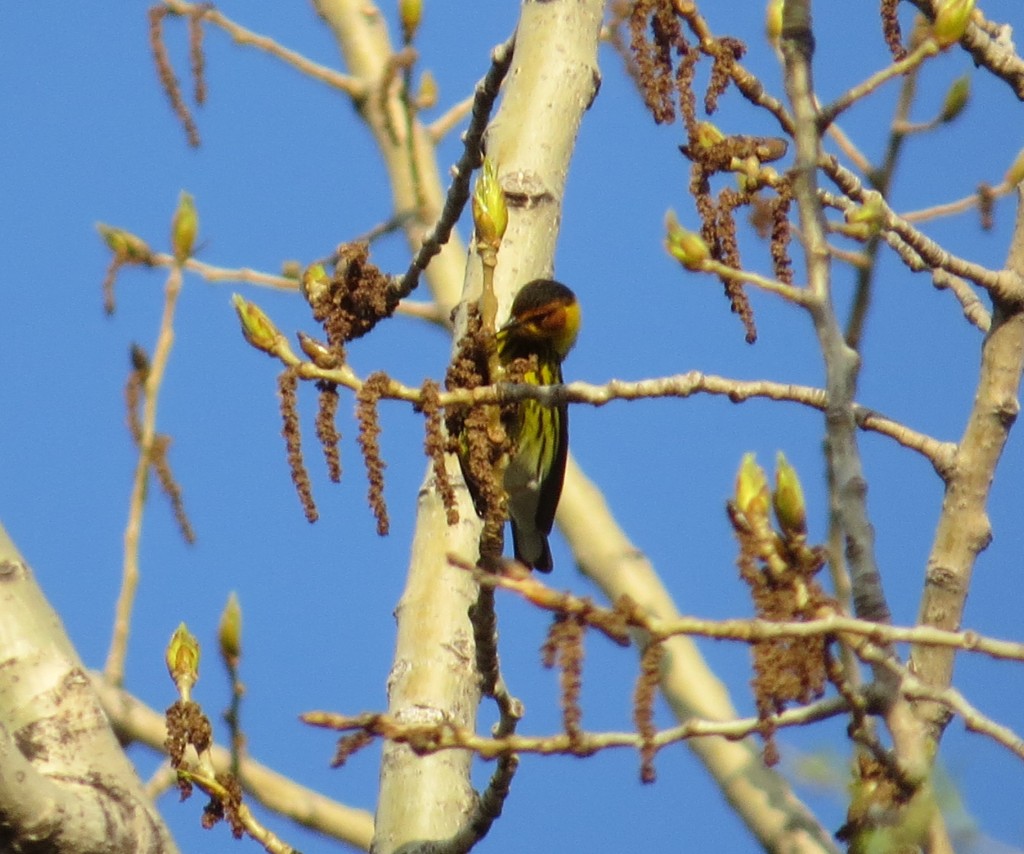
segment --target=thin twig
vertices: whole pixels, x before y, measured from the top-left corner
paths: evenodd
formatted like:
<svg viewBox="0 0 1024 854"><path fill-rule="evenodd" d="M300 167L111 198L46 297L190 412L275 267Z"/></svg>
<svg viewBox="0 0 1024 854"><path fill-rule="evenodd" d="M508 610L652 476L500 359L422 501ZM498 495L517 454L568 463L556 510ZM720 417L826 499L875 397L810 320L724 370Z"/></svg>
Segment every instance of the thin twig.
<svg viewBox="0 0 1024 854"><path fill-rule="evenodd" d="M166 283L164 307L157 342L144 385L144 399L139 450L130 499L128 520L124 535L124 555L122 583L115 609L113 634L104 670L105 676L112 684L121 685L123 681L128 639L133 606L139 578L139 545L149 469L151 465L156 429L157 402L174 337L173 325L176 306L182 284L182 268L176 265L170 269Z"/></svg>
<svg viewBox="0 0 1024 854"><path fill-rule="evenodd" d="M599 606L588 599L552 589L534 575L504 575L488 572L458 559L449 558L452 565L470 572L481 585L515 593L536 606L553 613L573 615L617 643L629 638L628 629L637 629L647 634L654 642L681 635L749 643L782 638L805 638L827 636L847 636L863 639L877 645L904 643L976 653L998 660L1024 662L1024 643L988 637L971 630L952 631L926 626L900 626L878 623L834 613L806 621L774 621L762 619L736 619L712 620L693 617L680 617L667 620L655 617L644 610L622 602L613 608Z"/></svg>
<svg viewBox="0 0 1024 854"><path fill-rule="evenodd" d="M861 83L850 88L834 101L820 109L818 115L819 129L825 129L844 111L876 90L891 79L902 76L917 69L920 64L940 51L934 39L925 39L912 51L902 59L879 71Z"/></svg>
<svg viewBox="0 0 1024 854"><path fill-rule="evenodd" d="M992 34L997 31L1005 31L1008 25L998 27L980 17L980 9L976 11L959 43L972 57L976 65L983 66L996 77L1005 81L1020 100L1024 100L1024 60L1014 52L1013 42L1010 38L1000 39L994 38ZM909 0L919 11L930 19L934 16L936 0Z"/></svg>
<svg viewBox="0 0 1024 854"><path fill-rule="evenodd" d="M917 676L913 671L869 644L857 652L861 657L878 663L892 672L900 681L901 694L909 700L924 700L943 707L962 718L968 730L988 736L1024 760L1024 740L1011 729L988 718L974 706L955 688L930 685Z"/></svg>
<svg viewBox="0 0 1024 854"><path fill-rule="evenodd" d="M195 4L174 0L164 0L166 7L174 13L203 19L219 27L229 34L236 44L255 47L279 59L306 75L345 93L358 102L368 94L363 84L355 78L315 62L297 52L284 47L272 38L260 35L236 23L208 4Z"/></svg>
<svg viewBox="0 0 1024 854"><path fill-rule="evenodd" d="M184 264L184 269L211 283L237 283L248 284L280 291L297 291L299 284L297 279L287 276L265 272L246 267L232 268L213 265L190 257ZM407 300L403 300L396 309L394 313L429 321L438 325L445 325L449 319L442 316L436 303ZM175 263L173 256L165 253L153 253L150 257L149 266L172 268Z"/></svg>
<svg viewBox="0 0 1024 854"><path fill-rule="evenodd" d="M714 260L708 260L702 264L701 269L725 279L750 284L766 292L775 294L796 305L804 305L807 297L806 290L777 280L768 278L746 270L734 268Z"/></svg>
<svg viewBox="0 0 1024 854"><path fill-rule="evenodd" d="M987 333L991 326L991 314L982 302L978 295L964 279L937 268L932 275L933 284L938 289L951 291L961 305L966 319L982 332Z"/></svg>
<svg viewBox="0 0 1024 854"><path fill-rule="evenodd" d="M231 828L233 833L243 831L271 854L295 854L297 849L285 842L255 817L245 802L236 799L236 794L217 777L195 768L183 768L178 771L179 776L195 786L221 805L221 809L230 813Z"/></svg>
<svg viewBox="0 0 1024 854"><path fill-rule="evenodd" d="M993 298L1010 305L1024 301L1024 279L1012 270L995 271L953 255L936 242L929 238L890 208L883 199L877 199L881 212L883 230L890 230L915 251L924 264L910 269L940 268L971 281L988 291ZM840 165L831 155L821 158L821 167L851 201L846 204L863 204L867 193L859 177Z"/></svg>
<svg viewBox="0 0 1024 854"><path fill-rule="evenodd" d="M841 150L863 174L869 173L872 167L870 162L867 158L837 123L833 122L829 126L827 130L828 135L834 140Z"/></svg>
<svg viewBox="0 0 1024 854"><path fill-rule="evenodd" d="M701 393L728 397L734 404L758 398L798 403L824 412L829 408L828 396L824 389L766 381L743 381L692 371L684 374L637 381L611 380L602 385L576 382L564 385L540 386L529 384L502 384L441 392L437 399L441 406L517 402L527 399L537 400L549 406L565 403L583 403L599 406L615 400L630 400L672 397L684 398ZM864 406L853 404L853 417L857 427L889 437L901 445L926 457L942 478L947 475L956 446L919 432ZM297 368L300 377L307 380L321 380L337 384L358 392L364 383L347 364L337 369L326 369L301 360L282 339L274 354L286 365ZM422 405L422 390L391 379L381 393L382 398Z"/></svg>
<svg viewBox="0 0 1024 854"><path fill-rule="evenodd" d="M910 65L900 88L893 121L889 131L884 157L879 168L862 170L869 177L873 187L883 198L888 196L905 138L899 127L907 121L916 94L919 65ZM873 296L877 272L877 262L882 236L879 231L869 236L863 251L867 263L858 267L853 302L846 325L845 335L848 345L855 350L860 349Z"/></svg>
<svg viewBox="0 0 1024 854"><path fill-rule="evenodd" d="M326 836L342 841L361 850L368 850L373 834L373 816L364 810L352 808L297 783L288 776L276 772L245 755L240 762L240 778L244 791L270 811ZM164 752L167 733L165 716L149 707L127 692L110 684L98 673L90 672L91 682L116 733L123 743L134 743L146 746L159 753ZM215 770L221 772L229 769L231 759L228 749L214 745L209 751Z"/></svg>
<svg viewBox="0 0 1024 854"><path fill-rule="evenodd" d="M838 520L842 530L850 573L856 615L874 622L890 623L891 616L882 585L874 547L874 533L867 514L863 470L856 441L855 392L859 361L856 352L848 346L837 321L832 301L830 264L823 211L818 196L817 171L821 156L821 127L814 91L811 62L814 46L809 0L788 0L784 6L782 49L785 59L785 83L794 114L796 153L794 171L794 195L798 206L806 259L808 288L813 298L807 305L819 341L825 364L828 405L826 411L827 457Z"/></svg>
<svg viewBox="0 0 1024 854"><path fill-rule="evenodd" d="M978 207L980 194L976 192L957 200L901 214L902 219L909 223L919 223L947 216L956 215ZM992 200L997 199L1009 194L1014 188L1004 181L989 190Z"/></svg>
<svg viewBox="0 0 1024 854"><path fill-rule="evenodd" d="M471 112L476 96L469 96L450 107L445 113L431 123L426 130L435 144L439 143L463 118Z"/></svg>
<svg viewBox="0 0 1024 854"><path fill-rule="evenodd" d="M734 62L729 65L729 74L740 93L753 104L763 108L775 117L782 131L788 136L792 135L794 128L793 119L781 101L770 94L758 78L747 70L740 62ZM673 0L676 12L685 19L692 32L702 46L717 41L693 0Z"/></svg>
<svg viewBox="0 0 1024 854"><path fill-rule="evenodd" d="M739 740L758 732L767 725L775 729L804 725L837 716L847 711L846 699L838 697L819 701L764 718L746 718L727 721L717 721L692 718L677 726L664 729L649 737L633 732L580 732L572 736L563 732L547 736L510 735L501 737L488 737L448 724L404 724L384 714L369 714L350 716L318 711L304 713L301 718L310 725L340 731L363 730L373 735L406 744L419 753L428 754L451 749L470 750L483 759L494 759L511 754L562 755L589 756L596 752L612 748L638 749L645 744L653 744L657 749L694 738L717 737Z"/></svg>
<svg viewBox="0 0 1024 854"><path fill-rule="evenodd" d="M407 271L397 283L396 287L401 296L408 296L417 285L420 274L447 241L469 197L471 174L482 162L482 138L502 82L511 64L514 47L514 36L492 50L492 63L484 78L477 84L473 102L471 122L465 134L463 153L453 169L453 181L449 188L441 215L434 227L424 238Z"/></svg>

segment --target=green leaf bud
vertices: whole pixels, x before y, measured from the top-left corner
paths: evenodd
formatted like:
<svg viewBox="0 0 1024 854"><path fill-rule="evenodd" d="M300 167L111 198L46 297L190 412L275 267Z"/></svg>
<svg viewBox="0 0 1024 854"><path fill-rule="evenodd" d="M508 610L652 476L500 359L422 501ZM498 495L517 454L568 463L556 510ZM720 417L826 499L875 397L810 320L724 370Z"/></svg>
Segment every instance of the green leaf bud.
<svg viewBox="0 0 1024 854"><path fill-rule="evenodd" d="M221 655L226 664L232 668L236 667L241 656L241 642L242 614L240 604L236 593L232 591L222 612L218 627L218 641Z"/></svg>
<svg viewBox="0 0 1024 854"><path fill-rule="evenodd" d="M966 74L955 80L947 91L939 117L939 121L943 123L949 123L960 115L969 101L971 86L970 76Z"/></svg>
<svg viewBox="0 0 1024 854"><path fill-rule="evenodd" d="M705 262L711 258L711 253L709 247L699 233L689 231L681 227L674 212L670 210L666 215L665 221L666 231L665 247L667 252L687 269L696 271L702 269Z"/></svg>
<svg viewBox="0 0 1024 854"><path fill-rule="evenodd" d="M975 0L942 0L937 8L934 23L932 29L932 35L941 48L946 48L960 41L966 31L975 7Z"/></svg>
<svg viewBox="0 0 1024 854"><path fill-rule="evenodd" d="M180 192L179 203L172 220L171 239L174 257L182 265L193 253L198 230L198 216L193 197L185 191Z"/></svg>
<svg viewBox="0 0 1024 854"><path fill-rule="evenodd" d="M244 337L250 345L271 355L275 355L278 344L282 336L271 320L257 305L246 300L238 294L233 294L232 303L239 317Z"/></svg>
<svg viewBox="0 0 1024 854"><path fill-rule="evenodd" d="M775 490L772 497L775 514L783 533L791 537L798 537L806 535L806 506L802 488L796 471L788 462L781 450L777 455L776 468Z"/></svg>
<svg viewBox="0 0 1024 854"><path fill-rule="evenodd" d="M191 689L198 679L199 675L200 647L197 639L188 630L186 625L183 621L173 634L166 649L166 662L170 676L177 687L182 700L187 702L190 698Z"/></svg>
<svg viewBox="0 0 1024 854"><path fill-rule="evenodd" d="M472 201L472 211L478 244L498 248L506 230L508 221L508 212L503 190L498 182L496 166L490 158L485 158L480 175L475 185Z"/></svg>

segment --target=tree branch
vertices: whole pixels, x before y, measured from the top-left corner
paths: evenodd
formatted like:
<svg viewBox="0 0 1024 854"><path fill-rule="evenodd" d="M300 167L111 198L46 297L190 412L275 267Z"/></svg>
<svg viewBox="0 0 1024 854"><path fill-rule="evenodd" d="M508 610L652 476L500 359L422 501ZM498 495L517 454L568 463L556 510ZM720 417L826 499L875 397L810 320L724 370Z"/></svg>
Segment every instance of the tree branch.
<svg viewBox="0 0 1024 854"><path fill-rule="evenodd" d="M156 345L151 363L144 372L143 391L144 395L143 416L137 441L138 453L129 505L129 515L124 534L124 555L121 587L115 609L114 629L104 670L107 678L116 685L123 681L131 619L139 577L138 558L143 513L150 471L156 461L155 455L157 402L174 338L174 317L182 283L181 264L171 266L166 283L164 307Z"/></svg>
<svg viewBox="0 0 1024 854"><path fill-rule="evenodd" d="M680 617L675 604L647 557L628 538L618 525L599 489L587 478L570 454L564 488L557 515L558 526L570 544L581 571L598 586L611 602L626 596L648 615L669 622ZM819 824L782 776L765 766L756 747L749 741L701 739L688 742L737 814L767 851L834 852L838 850L829 832ZM725 722L738 716L725 687L707 665L695 643L687 637L674 637L663 642L661 690L677 720L684 722L696 718Z"/></svg>
<svg viewBox="0 0 1024 854"><path fill-rule="evenodd" d="M984 342L977 392L947 485L939 522L927 564L925 588L919 611L920 623L950 630L959 627L976 559L992 539L986 507L995 470L1020 408L1018 393L1024 366L1024 308L1016 301L1008 305L997 300L990 330ZM941 689L951 684L954 659L950 650L914 648L912 656L913 671L925 682ZM1024 282L1024 199L1019 188L1017 220L1005 272ZM922 710L933 740L937 741L948 719L948 713L932 704Z"/></svg>
<svg viewBox="0 0 1024 854"><path fill-rule="evenodd" d="M767 724L775 729L799 726L844 714L848 708L846 699L837 697L794 708L765 719L743 718L724 721L690 718L683 723L660 731L649 737L633 732L600 732L558 733L547 736L514 735L489 737L445 723L434 725L407 724L389 715L372 713L350 716L318 711L305 713L301 718L311 725L343 732L361 730L373 736L409 745L413 750L427 755L450 750L466 750L486 760L517 754L589 756L597 752L613 748L639 749L647 739L658 749L684 741L716 737L739 740L758 733Z"/></svg>
<svg viewBox="0 0 1024 854"><path fill-rule="evenodd" d="M196 4L174 0L164 0L164 5L171 11L182 16L194 16L218 26L231 36L236 44L254 47L271 55L309 77L324 83L348 95L356 101L366 97L367 88L364 82L312 61L299 53L284 47L272 38L260 35L234 22L211 5L204 3Z"/></svg>
<svg viewBox="0 0 1024 854"><path fill-rule="evenodd" d="M908 265L913 270L918 270L939 268L967 279L986 289L994 300L1010 303L1024 302L1024 277L1012 270L993 271L953 255L893 211L876 193L871 200L880 206L882 213L882 228L891 231L912 248L922 263ZM857 203L865 203L867 195L859 178L844 168L833 157L826 157L821 160L822 169L836 182L845 195ZM841 207L846 208L848 203L832 198Z"/></svg>
<svg viewBox="0 0 1024 854"><path fill-rule="evenodd" d="M1014 52L1009 25L994 26L989 22L983 22L987 26L970 23L960 43L965 50L970 53L976 64L985 67L995 76L1005 81L1020 100L1024 100L1024 60ZM934 19L937 0L910 0L911 3L930 19ZM993 38L987 30L998 31L1002 34L1000 38Z"/></svg>
<svg viewBox="0 0 1024 854"><path fill-rule="evenodd" d="M882 624L834 613L827 613L818 618L805 621L775 621L760 619L738 619L716 620L679 616L667 619L634 606L628 599L620 599L613 608L603 608L586 599L552 589L534 575L500 575L482 570L474 565L455 561L455 565L472 573L480 584L513 592L532 604L549 612L575 616L617 644L630 643L630 629L642 630L654 642L681 635L694 636L751 643L771 639L850 635L885 646L901 643L978 653L999 660L1024 662L1024 643L990 638L971 630L951 631L928 626L905 627Z"/></svg>
<svg viewBox="0 0 1024 854"><path fill-rule="evenodd" d="M579 382L553 386L502 383L470 389L455 389L435 395L439 406L464 406L537 400L551 406L566 403L584 403L599 406L615 400L633 400L672 397L685 398L701 393L728 397L734 404L757 398L798 403L825 412L830 408L827 391L815 388L760 380L744 381L691 371L685 374L635 381L611 380L602 385ZM956 446L918 432L867 407L852 404L853 417L857 427L884 435L927 458L941 477L946 478ZM300 377L307 380L327 382L359 392L365 383L347 364L337 368L323 368L296 355L283 336L279 335L272 352L286 366L295 369ZM380 398L409 402L418 407L424 404L423 390L389 379L381 389Z"/></svg>
<svg viewBox="0 0 1024 854"><path fill-rule="evenodd" d="M143 854L177 854L177 848L112 731L75 650L17 548L0 525L0 580L4 594L0 599L0 646L4 651L4 665L0 670L0 767L0 802L3 806L0 846L3 850L45 850L60 854L88 851L131 851Z"/></svg>
<svg viewBox="0 0 1024 854"><path fill-rule="evenodd" d="M854 606L858 616L880 622L891 621L874 552L874 540L865 505L866 486L856 442L853 400L859 364L857 353L847 346L832 307L829 258L824 218L818 198L817 167L821 157L818 118L811 74L813 46L809 0L787 0L784 13L782 47L786 65L786 85L795 120L796 158L794 168L794 191L798 206L808 274L808 286L815 299L808 306L821 347L826 369L828 462L839 498L838 508L852 577Z"/></svg>
<svg viewBox="0 0 1024 854"><path fill-rule="evenodd" d="M296 823L363 850L369 850L373 832L373 817L368 811L349 807L295 782L288 777L273 771L244 754L239 763L240 781L245 792L271 811ZM123 741L143 744L163 754L167 735L165 716L149 707L127 692L110 684L99 673L92 673L92 685L117 735ZM215 745L209 750L214 769L222 773L231 769L231 754L228 749Z"/></svg>

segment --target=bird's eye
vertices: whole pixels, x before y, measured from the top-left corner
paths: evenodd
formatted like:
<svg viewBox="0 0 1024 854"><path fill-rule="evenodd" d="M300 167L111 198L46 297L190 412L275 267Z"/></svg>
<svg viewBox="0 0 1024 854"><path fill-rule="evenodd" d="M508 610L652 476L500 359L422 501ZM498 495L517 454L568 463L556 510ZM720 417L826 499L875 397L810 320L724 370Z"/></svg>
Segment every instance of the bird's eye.
<svg viewBox="0 0 1024 854"><path fill-rule="evenodd" d="M546 330L559 330L565 326L566 318L565 308L562 306L556 306L543 314L539 319L539 326Z"/></svg>

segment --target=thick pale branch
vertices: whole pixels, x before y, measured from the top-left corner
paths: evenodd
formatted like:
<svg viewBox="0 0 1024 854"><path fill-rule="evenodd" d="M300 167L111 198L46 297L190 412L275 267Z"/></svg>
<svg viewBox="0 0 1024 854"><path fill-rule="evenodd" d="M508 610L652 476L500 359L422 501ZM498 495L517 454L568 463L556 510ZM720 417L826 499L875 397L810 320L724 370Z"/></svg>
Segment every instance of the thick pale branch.
<svg viewBox="0 0 1024 854"><path fill-rule="evenodd" d="M0 809L3 813L0 830L4 850L43 851L61 854L80 852L132 851L141 854L176 854L177 849L113 732L75 650L17 548L0 525L0 643L5 661L0 669Z"/></svg>
<svg viewBox="0 0 1024 854"><path fill-rule="evenodd" d="M1020 407L1018 396L1024 365L1024 310L1018 302L1008 306L997 301L990 330L984 342L977 392L947 487L939 522L927 566L924 594L919 611L920 623L950 630L959 626L977 556L990 542L991 528L986 509L995 470ZM953 667L952 651L916 647L912 658L914 671L924 682L942 689L951 683ZM1016 227L1005 272L1024 281L1024 198L1019 197ZM939 737L948 715L940 708L926 706L925 713L934 739Z"/></svg>
<svg viewBox="0 0 1024 854"><path fill-rule="evenodd" d="M415 253L421 250L428 229L439 220L444 202L434 140L415 114L410 116L396 87L381 88L394 72L393 58L395 54L383 14L372 3L361 0L314 0L314 7L335 36L349 72L366 92L359 114L372 134L387 169L392 196L392 211L414 212L402 225L410 250ZM442 318L447 318L458 301L467 248L455 233L432 258L425 275Z"/></svg>
<svg viewBox="0 0 1024 854"><path fill-rule="evenodd" d="M479 137L487 125L487 151L498 168L498 179L508 196L515 194L517 181L526 180L539 197L526 196L511 212L495 278L495 290L506 300L522 281L550 272L565 177L580 117L596 91L596 42L602 9L597 0L580 4L524 4L512 57L516 71L509 76L498 115L488 125L487 118L512 51L510 44L498 49L474 106L473 133L466 145L457 180L465 186L481 152ZM446 566L446 552L473 553L480 530L464 489L458 489L461 523L450 527L430 475L421 493L407 585L399 605L395 662L389 682L389 709L405 722L448 722L471 730L480 696L472 631L466 611L477 597L474 581ZM475 798L469 775L469 756L455 755L417 757L402 745L388 744L384 752L374 848L381 853L431 843L445 847L464 838ZM420 224L449 228L455 217L442 213L433 137L417 120L409 123L414 145L392 138L380 98L368 98L360 115L368 122L388 165L397 211L418 208ZM350 71L372 82L383 79L382 61L392 53L380 13L369 19L366 0L316 0L317 9L336 35ZM417 258L401 288L411 287L423 265L441 311L446 313L460 297L474 299L480 288L480 275L475 260L466 268L466 250L454 239L445 243L440 255L431 258L434 243L444 242L439 233L424 239L425 227L408 233ZM448 478L462 482L451 459ZM421 205L416 199L416 188L431 201ZM444 210L460 206L451 193ZM408 163L410 148L417 162Z"/></svg>

